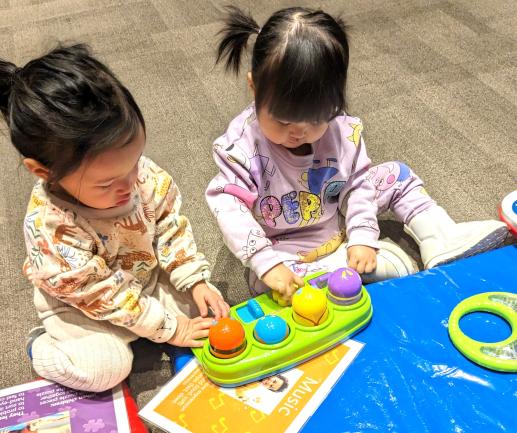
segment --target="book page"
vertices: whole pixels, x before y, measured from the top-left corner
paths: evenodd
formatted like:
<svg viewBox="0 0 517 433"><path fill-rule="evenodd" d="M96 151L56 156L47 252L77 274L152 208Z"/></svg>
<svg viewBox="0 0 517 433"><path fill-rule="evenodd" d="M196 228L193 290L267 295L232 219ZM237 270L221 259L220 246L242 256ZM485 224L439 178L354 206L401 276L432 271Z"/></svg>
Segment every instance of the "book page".
<svg viewBox="0 0 517 433"><path fill-rule="evenodd" d="M91 393L73 390L45 380L40 380L5 389L0 390L0 433L13 432L64 433L115 433L130 432L124 400L120 386L102 393Z"/></svg>
<svg viewBox="0 0 517 433"><path fill-rule="evenodd" d="M230 433L296 432L300 430L362 348L363 344L353 340L349 340L324 353L289 370L249 384L232 388L220 387L212 383L204 374L197 360L193 359L139 412L140 416L168 432L195 433L199 432Z"/></svg>

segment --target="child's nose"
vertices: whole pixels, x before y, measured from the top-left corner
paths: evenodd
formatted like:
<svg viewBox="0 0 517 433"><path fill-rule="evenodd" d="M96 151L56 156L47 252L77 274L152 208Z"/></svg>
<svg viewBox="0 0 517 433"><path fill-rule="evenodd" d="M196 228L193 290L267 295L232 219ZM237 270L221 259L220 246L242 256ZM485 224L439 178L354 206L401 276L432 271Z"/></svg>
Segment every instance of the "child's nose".
<svg viewBox="0 0 517 433"><path fill-rule="evenodd" d="M118 192L124 194L130 193L136 180L136 176L127 176L121 183L118 189Z"/></svg>
<svg viewBox="0 0 517 433"><path fill-rule="evenodd" d="M291 135L295 136L295 137L299 138L303 137L306 133L307 129L307 124L305 123L295 123L297 124L292 124Z"/></svg>

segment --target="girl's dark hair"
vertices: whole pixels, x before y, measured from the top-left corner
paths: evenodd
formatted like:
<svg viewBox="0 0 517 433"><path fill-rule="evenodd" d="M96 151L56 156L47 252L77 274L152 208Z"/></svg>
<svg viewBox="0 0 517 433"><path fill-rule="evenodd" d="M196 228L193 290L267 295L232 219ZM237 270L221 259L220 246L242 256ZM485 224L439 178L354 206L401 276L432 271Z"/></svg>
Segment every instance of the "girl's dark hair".
<svg viewBox="0 0 517 433"><path fill-rule="evenodd" d="M284 375L278 374L277 377L283 382L281 386L275 391L273 392L283 392L289 385L288 379Z"/></svg>
<svg viewBox="0 0 517 433"><path fill-rule="evenodd" d="M60 46L43 56L30 61L22 68L0 59L0 110L8 126L12 143L25 158L32 158L45 165L50 171L50 181L55 182L77 169L85 158L94 157L103 151L117 146L121 147L134 138L141 125L145 129L143 116L131 93L121 83L109 68L92 56L88 47L83 44Z"/></svg>
<svg viewBox="0 0 517 433"><path fill-rule="evenodd" d="M344 22L339 18L334 18L323 11L299 7L286 8L275 12L261 29L253 18L234 6L229 6L224 28L220 31L221 39L218 47L216 63L225 60L226 69L238 74L243 53L250 35L257 34L257 38L253 48L251 73L255 90L255 101L257 112L264 106L277 119L294 122L301 121L328 121L343 111L346 105L345 93L349 54L349 47Z"/></svg>

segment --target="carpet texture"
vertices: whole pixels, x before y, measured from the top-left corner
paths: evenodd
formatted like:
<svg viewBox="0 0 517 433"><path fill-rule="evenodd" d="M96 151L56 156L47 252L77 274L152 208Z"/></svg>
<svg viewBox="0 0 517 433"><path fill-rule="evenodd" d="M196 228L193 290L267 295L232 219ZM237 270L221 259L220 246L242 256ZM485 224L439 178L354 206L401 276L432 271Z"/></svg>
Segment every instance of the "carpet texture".
<svg viewBox="0 0 517 433"><path fill-rule="evenodd" d="M375 163L396 159L407 162L426 182L427 191L458 220L496 218L496 209L503 196L517 187L517 10L514 0L386 0L270 1L238 1L240 7L250 10L260 25L276 9L297 4L321 7L332 13L341 13L349 27L351 39L351 57L349 77L349 112L363 120L368 153ZM225 2L193 0L86 0L0 0L0 57L21 65L59 42L88 42L100 58L109 64L134 95L146 118L148 137L147 154L173 175L184 196L184 213L190 217L198 243L213 265L213 279L232 304L247 298L243 269L224 246L204 199L204 189L216 170L211 157L211 143L250 99L243 74L236 79L214 66L215 36ZM32 303L32 290L20 271L25 252L21 225L33 180L23 169L2 124L0 170L0 241L5 251L0 258L0 326L3 349L0 354L0 387L15 385L34 378L24 347L25 334L38 323ZM158 347L142 340L135 344L137 361L129 383L139 405L145 404L170 377L169 362ZM417 259L416 245L403 234L401 225L382 217L383 236L389 236Z"/></svg>

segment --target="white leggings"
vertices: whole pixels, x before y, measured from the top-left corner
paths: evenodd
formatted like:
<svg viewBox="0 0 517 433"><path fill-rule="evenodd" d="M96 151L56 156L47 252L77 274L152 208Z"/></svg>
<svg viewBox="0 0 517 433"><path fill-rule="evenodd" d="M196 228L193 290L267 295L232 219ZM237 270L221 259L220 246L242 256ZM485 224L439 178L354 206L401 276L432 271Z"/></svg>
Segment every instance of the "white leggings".
<svg viewBox="0 0 517 433"><path fill-rule="evenodd" d="M98 321L88 318L79 310L53 298L39 289L35 289L34 301L46 332L35 339L32 345L33 366L36 372L44 378L74 389L99 392L112 388L126 378L131 371L133 354L129 344L139 337L128 330L105 321ZM167 310L176 316L183 315L190 317L198 316L199 312L190 292L180 292L171 287L166 279L162 278L155 286L152 296L156 297Z"/></svg>

